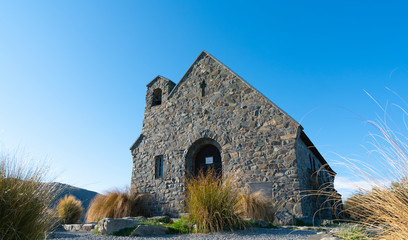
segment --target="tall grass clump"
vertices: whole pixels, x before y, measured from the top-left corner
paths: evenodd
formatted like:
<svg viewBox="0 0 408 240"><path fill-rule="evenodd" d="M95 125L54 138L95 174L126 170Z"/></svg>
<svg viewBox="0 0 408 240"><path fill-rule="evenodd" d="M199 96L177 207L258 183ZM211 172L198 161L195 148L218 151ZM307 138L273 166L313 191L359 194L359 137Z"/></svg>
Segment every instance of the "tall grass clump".
<svg viewBox="0 0 408 240"><path fill-rule="evenodd" d="M115 191L110 191L103 195L99 194L91 201L90 205L86 214L86 222L96 222L103 218L117 218L142 216L149 217L151 213L149 206L151 199L150 195L146 194L130 194L129 191L121 191L117 190Z"/></svg>
<svg viewBox="0 0 408 240"><path fill-rule="evenodd" d="M71 195L65 195L65 197L60 200L57 207L59 217L62 223L66 224L77 223L79 222L83 211L82 202Z"/></svg>
<svg viewBox="0 0 408 240"><path fill-rule="evenodd" d="M55 214L49 208L55 196L53 189L42 183L46 175L46 168L35 166L26 162L24 163L9 155L2 155L0 158L0 239L38 239L43 238L46 233L56 224L55 219Z"/></svg>
<svg viewBox="0 0 408 240"><path fill-rule="evenodd" d="M283 204L272 199L264 197L262 191L259 191L252 193L247 189L240 193L240 199L238 203L240 210L245 218L250 218L256 220L273 221L276 214Z"/></svg>
<svg viewBox="0 0 408 240"><path fill-rule="evenodd" d="M210 170L205 174L201 171L198 176L189 178L186 183L186 197L185 201L186 205L186 210L189 214L188 217L189 221L196 225L196 231L201 232L210 232L221 231L225 229L231 230L238 227L239 228L243 226L243 222L241 218L242 214L240 213L239 204L240 197L238 192L233 185L231 177L224 179L217 175L214 170Z"/></svg>
<svg viewBox="0 0 408 240"><path fill-rule="evenodd" d="M382 239L408 239L408 185L405 183L401 183L399 188L389 187L374 188L374 189L357 194L348 199L345 206L347 213L361 224L369 226L374 226L381 229L380 235L378 237Z"/></svg>
<svg viewBox="0 0 408 240"><path fill-rule="evenodd" d="M384 120L368 121L380 133L371 134L373 141L372 140L371 160L381 160L380 164L382 164L380 168L371 167L365 170L358 169L359 173L367 182L371 183L371 189L361 189L360 192L352 196L346 203L346 212L361 224L375 227L381 230L376 237L380 239L408 239L408 144L408 131L405 119L408 114L401 106L396 107L402 112L403 120L398 122L392 118L390 113L386 108L382 108L384 115Z"/></svg>

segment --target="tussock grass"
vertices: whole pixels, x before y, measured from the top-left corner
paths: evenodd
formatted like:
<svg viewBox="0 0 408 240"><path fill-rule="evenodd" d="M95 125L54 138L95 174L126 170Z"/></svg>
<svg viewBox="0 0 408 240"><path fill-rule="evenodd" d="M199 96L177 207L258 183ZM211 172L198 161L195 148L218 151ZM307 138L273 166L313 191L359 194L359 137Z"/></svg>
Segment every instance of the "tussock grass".
<svg viewBox="0 0 408 240"><path fill-rule="evenodd" d="M29 163L20 161L21 159L14 158L9 155L2 155L0 158L0 239L38 239L43 238L46 233L56 224L55 219L56 216L55 211L50 210L49 208L55 196L54 190L42 182L45 178L47 172L45 167L41 166L35 166Z"/></svg>
<svg viewBox="0 0 408 240"><path fill-rule="evenodd" d="M60 200L57 207L58 211L59 217L62 223L66 224L77 223L79 222L83 211L82 202L71 195L65 195L65 197Z"/></svg>
<svg viewBox="0 0 408 240"><path fill-rule="evenodd" d="M380 188L376 188L372 190L357 194L348 199L346 203L346 211L355 219L360 220L359 223L368 226L374 226L382 230L377 237L381 239L408 239L408 183L402 182L397 187L393 186Z"/></svg>
<svg viewBox="0 0 408 240"><path fill-rule="evenodd" d="M223 180L216 174L214 170L210 170L205 174L202 172L195 178L188 179L186 185L186 211L189 213L188 220L196 225L196 231L201 232L210 232L221 231L225 229L232 230L235 228L242 228L244 225L241 218L242 214L240 213L239 204L240 197L239 193L233 185L231 176Z"/></svg>
<svg viewBox="0 0 408 240"><path fill-rule="evenodd" d="M149 217L151 214L149 207L148 207L151 201L151 197L147 194L130 194L129 191L121 191L117 190L108 192L105 195L99 194L93 199L91 203L86 214L86 222L96 222L103 218L117 218L142 216Z"/></svg>
<svg viewBox="0 0 408 240"><path fill-rule="evenodd" d="M240 193L240 199L238 203L240 210L245 218L250 218L256 220L273 221L277 212L282 206L282 202L276 202L275 200L267 198L263 196L261 191L259 191L252 193L247 189Z"/></svg>
<svg viewBox="0 0 408 240"><path fill-rule="evenodd" d="M395 121L391 116L386 107L384 109L377 103L381 108L384 114L384 120L368 121L379 133L371 133L372 141L372 148L369 152L373 158L369 160L376 160L380 162L380 167L376 168L372 166L366 165L363 169L353 164L350 168L371 185L371 189L362 189L347 200L345 204L346 212L360 224L369 227L373 227L380 231L376 234L375 238L382 239L408 239L408 143L408 129L405 120L408 114L402 107L395 105L403 116L403 120L400 122ZM407 107L408 105L403 99L401 99Z"/></svg>

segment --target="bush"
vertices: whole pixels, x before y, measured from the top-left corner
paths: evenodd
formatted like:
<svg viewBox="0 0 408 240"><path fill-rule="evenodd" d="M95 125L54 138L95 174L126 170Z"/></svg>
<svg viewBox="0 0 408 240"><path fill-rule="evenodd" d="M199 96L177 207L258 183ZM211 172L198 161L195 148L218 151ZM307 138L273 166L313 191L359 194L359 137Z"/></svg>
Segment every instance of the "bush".
<svg viewBox="0 0 408 240"><path fill-rule="evenodd" d="M256 220L273 221L277 212L282 205L282 202L277 202L272 199L267 198L263 196L261 190L251 194L249 190L244 190L240 195L239 206L240 210L243 214L244 217L249 218Z"/></svg>
<svg viewBox="0 0 408 240"><path fill-rule="evenodd" d="M233 186L231 177L223 180L212 170L209 170L206 174L200 173L197 178L190 178L186 184L186 211L189 213L188 220L197 226L196 230L199 232L212 232L227 229L233 230L231 229L238 227L243 227L243 223L239 209L239 195Z"/></svg>
<svg viewBox="0 0 408 240"><path fill-rule="evenodd" d="M168 230L167 234L184 234L192 232L193 228L194 230L193 224L190 223L187 218L183 217L178 220L179 221L169 223L166 227L168 227L169 230Z"/></svg>
<svg viewBox="0 0 408 240"><path fill-rule="evenodd" d="M96 222L103 218L117 218L143 216L148 217L152 214L148 206L151 201L151 197L147 194L136 194L132 195L127 191L123 192L119 191L112 191L105 194L106 195L99 194L91 201L90 205L86 214L86 222Z"/></svg>
<svg viewBox="0 0 408 240"><path fill-rule="evenodd" d="M46 233L51 230L55 223L55 212L50 210L49 207L55 196L53 189L46 185L41 183L44 179L46 171L44 167L37 167L19 162L18 164L16 159L6 155L0 157L0 239L38 239L43 238Z"/></svg>
<svg viewBox="0 0 408 240"><path fill-rule="evenodd" d="M83 210L82 203L81 201L76 199L74 196L70 195L65 195L65 197L59 201L58 207L57 207L59 215L59 217L62 223L67 224L73 223L77 223L79 222L82 215Z"/></svg>
<svg viewBox="0 0 408 240"><path fill-rule="evenodd" d="M370 235L367 232L363 226L355 224L341 224L336 230L335 228L334 235L337 237L347 240L366 240L371 239Z"/></svg>

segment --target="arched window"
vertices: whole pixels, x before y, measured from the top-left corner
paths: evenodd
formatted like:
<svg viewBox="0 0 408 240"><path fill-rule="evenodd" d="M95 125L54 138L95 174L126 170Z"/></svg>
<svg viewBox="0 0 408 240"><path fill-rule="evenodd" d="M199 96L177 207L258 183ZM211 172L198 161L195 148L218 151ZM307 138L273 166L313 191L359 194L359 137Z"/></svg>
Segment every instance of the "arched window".
<svg viewBox="0 0 408 240"><path fill-rule="evenodd" d="M162 90L159 88L158 88L153 91L152 106L154 106L161 105L162 101Z"/></svg>

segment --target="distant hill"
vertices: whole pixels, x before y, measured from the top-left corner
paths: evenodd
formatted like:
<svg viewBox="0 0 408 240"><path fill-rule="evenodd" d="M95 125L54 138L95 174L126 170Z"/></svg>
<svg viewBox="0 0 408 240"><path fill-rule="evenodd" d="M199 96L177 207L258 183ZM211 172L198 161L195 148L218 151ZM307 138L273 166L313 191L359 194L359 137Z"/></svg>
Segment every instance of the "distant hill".
<svg viewBox="0 0 408 240"><path fill-rule="evenodd" d="M58 193L55 200L53 204L54 206L58 204L59 200L68 194L75 196L77 199L81 201L83 206L84 210L81 220L81 222L84 222L85 215L90 203L94 197L99 193L92 191L91 191L73 186L66 184L55 182L51 183L46 183L50 188L53 187Z"/></svg>

